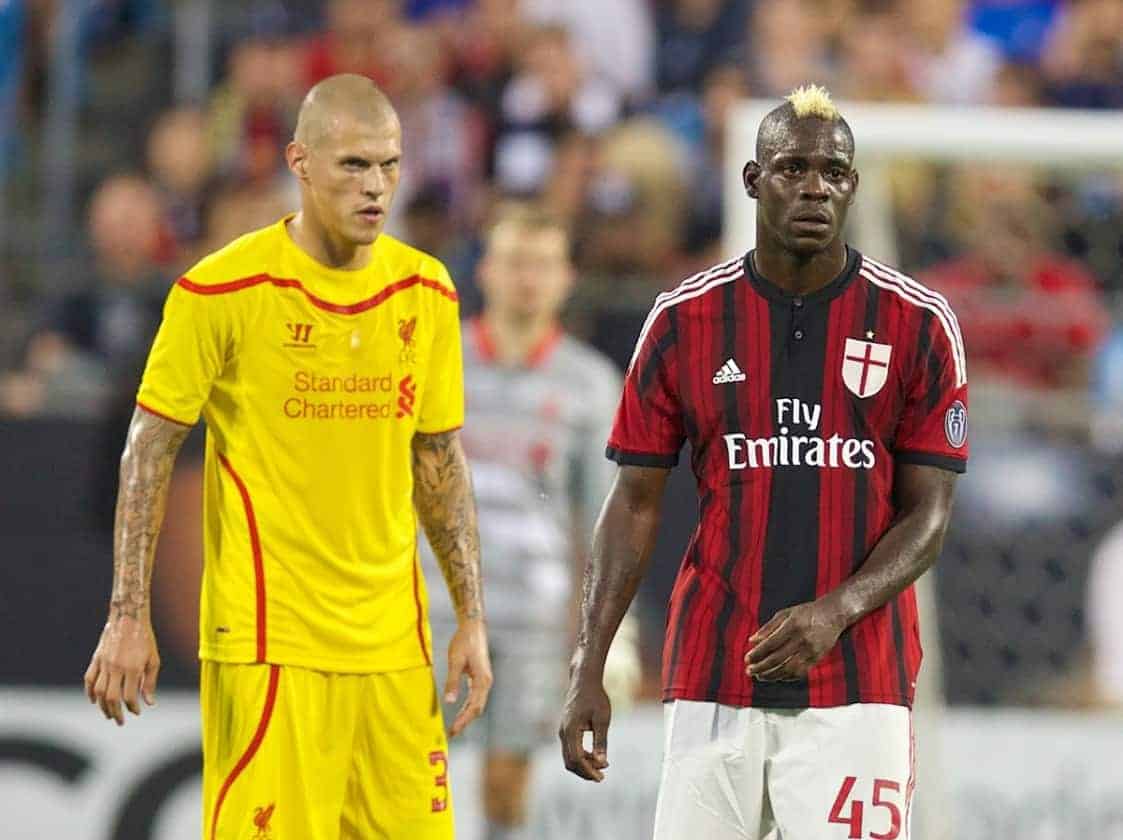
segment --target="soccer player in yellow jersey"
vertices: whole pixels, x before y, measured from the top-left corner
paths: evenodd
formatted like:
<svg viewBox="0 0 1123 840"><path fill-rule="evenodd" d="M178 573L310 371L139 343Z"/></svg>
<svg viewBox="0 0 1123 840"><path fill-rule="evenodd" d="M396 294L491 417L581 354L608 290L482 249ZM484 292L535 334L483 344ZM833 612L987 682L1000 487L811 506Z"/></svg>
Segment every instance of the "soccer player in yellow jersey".
<svg viewBox="0 0 1123 840"><path fill-rule="evenodd" d="M457 295L442 263L381 232L400 176L401 128L391 104L368 79L345 74L322 81L305 98L286 161L301 185L302 210L203 259L172 287L142 382L122 461L114 544L114 581L109 616L85 678L88 697L119 724L154 700L159 658L150 620L149 579L172 465L187 431L203 415L207 424L204 521L205 551L200 638L205 840L263 837L308 840L390 838L442 840L453 836L445 734L434 683L424 581L418 567L416 519L420 520L442 568L460 622L449 646L445 699L453 700L464 675L470 691L449 731L454 736L483 711L491 681L482 603L475 505L458 431L464 415Z"/></svg>

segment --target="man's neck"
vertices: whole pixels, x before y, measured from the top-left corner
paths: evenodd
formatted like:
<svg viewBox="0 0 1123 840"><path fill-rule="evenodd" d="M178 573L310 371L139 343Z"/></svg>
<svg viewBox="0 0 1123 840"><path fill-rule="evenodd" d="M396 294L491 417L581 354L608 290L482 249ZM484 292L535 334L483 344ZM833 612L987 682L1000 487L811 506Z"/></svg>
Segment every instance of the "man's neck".
<svg viewBox="0 0 1123 840"><path fill-rule="evenodd" d="M298 247L322 265L332 269L351 270L363 268L369 263L372 245L357 245L333 238L327 230L303 211L299 211L287 225L291 238Z"/></svg>
<svg viewBox="0 0 1123 840"><path fill-rule="evenodd" d="M557 320L550 318L523 318L504 317L494 312L485 310L481 317L482 323L494 351L497 361L504 365L524 365L530 362L532 357L558 328Z"/></svg>
<svg viewBox="0 0 1123 840"><path fill-rule="evenodd" d="M759 274L773 284L792 295L809 295L825 287L841 274L846 265L847 255L845 243L839 238L824 250L809 256L792 254L766 241L761 241L758 234L758 245L753 254L754 267Z"/></svg>

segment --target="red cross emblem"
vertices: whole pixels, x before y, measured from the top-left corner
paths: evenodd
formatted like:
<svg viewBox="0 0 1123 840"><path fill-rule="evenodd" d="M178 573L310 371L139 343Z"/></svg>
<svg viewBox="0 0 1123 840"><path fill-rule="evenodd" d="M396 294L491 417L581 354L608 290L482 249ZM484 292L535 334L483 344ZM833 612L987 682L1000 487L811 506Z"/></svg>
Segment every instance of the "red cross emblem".
<svg viewBox="0 0 1123 840"><path fill-rule="evenodd" d="M886 383L892 349L891 345L846 338L842 370L843 382L850 391L860 398L866 398L879 392Z"/></svg>

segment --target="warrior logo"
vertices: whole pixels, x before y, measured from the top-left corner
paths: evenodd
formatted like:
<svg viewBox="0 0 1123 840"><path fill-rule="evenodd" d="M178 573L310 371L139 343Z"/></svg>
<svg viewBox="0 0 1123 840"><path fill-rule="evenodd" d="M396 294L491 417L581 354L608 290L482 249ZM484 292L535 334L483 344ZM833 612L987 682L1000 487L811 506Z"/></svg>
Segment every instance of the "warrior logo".
<svg viewBox="0 0 1123 840"><path fill-rule="evenodd" d="M288 322L286 325L291 340L284 344L285 347L306 348L316 347L310 341L313 325L311 324Z"/></svg>

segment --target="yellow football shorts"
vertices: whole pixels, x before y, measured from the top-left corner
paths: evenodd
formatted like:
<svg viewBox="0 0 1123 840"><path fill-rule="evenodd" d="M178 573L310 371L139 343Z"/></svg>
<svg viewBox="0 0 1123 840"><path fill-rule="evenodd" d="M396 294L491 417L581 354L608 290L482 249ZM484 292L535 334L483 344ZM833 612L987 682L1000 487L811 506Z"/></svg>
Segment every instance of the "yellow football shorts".
<svg viewBox="0 0 1123 840"><path fill-rule="evenodd" d="M429 667L379 674L334 674L287 666L202 662L201 691L204 766L203 777L203 840L450 840L454 836L452 802L448 785L447 742L432 673Z"/></svg>

